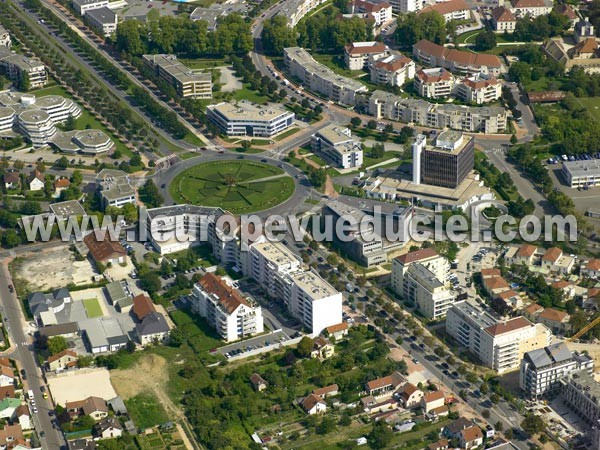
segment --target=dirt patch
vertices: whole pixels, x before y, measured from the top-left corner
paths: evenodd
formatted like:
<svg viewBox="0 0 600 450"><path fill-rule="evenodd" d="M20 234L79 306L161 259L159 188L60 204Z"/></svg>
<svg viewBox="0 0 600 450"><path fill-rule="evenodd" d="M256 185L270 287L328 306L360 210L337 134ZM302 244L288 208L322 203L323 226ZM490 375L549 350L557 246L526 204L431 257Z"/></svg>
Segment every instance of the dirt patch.
<svg viewBox="0 0 600 450"><path fill-rule="evenodd" d="M339 195L337 191L336 191L332 180L329 174L327 177L325 183L324 191L325 195L327 195L331 198L337 198Z"/></svg>
<svg viewBox="0 0 600 450"><path fill-rule="evenodd" d="M28 254L26 258L19 258L14 261L11 267L13 277L27 282L29 290L33 291L36 290L45 291L66 286L70 284L83 285L90 283L95 273L93 268L88 260L77 261L72 252L68 250L68 247L58 247L33 254Z"/></svg>
<svg viewBox="0 0 600 450"><path fill-rule="evenodd" d="M115 391L110 381L108 369L100 368L93 369L84 369L76 371L63 373L54 377L48 377L49 388L56 403L64 406L65 402L82 400L90 396L96 396L104 399L109 400L115 397Z"/></svg>

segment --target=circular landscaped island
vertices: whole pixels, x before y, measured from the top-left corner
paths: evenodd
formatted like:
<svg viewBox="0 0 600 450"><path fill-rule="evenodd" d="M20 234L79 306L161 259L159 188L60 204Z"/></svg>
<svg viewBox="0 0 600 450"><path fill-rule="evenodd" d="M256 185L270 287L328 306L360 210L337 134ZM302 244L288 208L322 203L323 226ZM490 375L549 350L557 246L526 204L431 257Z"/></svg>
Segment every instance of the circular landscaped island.
<svg viewBox="0 0 600 450"><path fill-rule="evenodd" d="M293 194L295 187L294 180L280 168L258 162L243 160L226 160L202 163L187 169L177 175L170 184L169 189L174 201L180 203L187 203L202 206L220 207L234 214L250 213L271 208L285 201Z"/></svg>

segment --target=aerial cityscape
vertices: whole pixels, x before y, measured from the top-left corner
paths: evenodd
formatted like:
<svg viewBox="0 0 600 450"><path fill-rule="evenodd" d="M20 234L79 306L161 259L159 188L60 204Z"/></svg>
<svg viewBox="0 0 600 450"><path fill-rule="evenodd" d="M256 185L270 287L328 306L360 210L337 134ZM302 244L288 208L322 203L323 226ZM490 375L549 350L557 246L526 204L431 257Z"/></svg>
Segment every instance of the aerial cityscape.
<svg viewBox="0 0 600 450"><path fill-rule="evenodd" d="M600 0L2 0L0 14L0 450L332 450L336 449L471 450L600 450L600 204Z"/></svg>

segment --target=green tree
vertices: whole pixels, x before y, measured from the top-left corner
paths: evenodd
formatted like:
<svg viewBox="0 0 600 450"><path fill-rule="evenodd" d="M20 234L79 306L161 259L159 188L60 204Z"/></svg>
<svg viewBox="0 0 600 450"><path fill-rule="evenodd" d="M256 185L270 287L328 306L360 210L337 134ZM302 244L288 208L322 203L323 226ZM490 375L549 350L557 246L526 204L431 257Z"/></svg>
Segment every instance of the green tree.
<svg viewBox="0 0 600 450"><path fill-rule="evenodd" d="M80 186L83 180L83 176L81 171L78 169L77 169L73 171L71 178L71 183L76 186Z"/></svg>
<svg viewBox="0 0 600 450"><path fill-rule="evenodd" d="M71 114L69 114L69 115L65 121L63 127L65 131L71 131L75 129L76 125L76 121L73 115Z"/></svg>
<svg viewBox="0 0 600 450"><path fill-rule="evenodd" d="M160 206L164 200L157 187L151 179L148 179L144 184L139 190L140 197L146 206L154 208Z"/></svg>
<svg viewBox="0 0 600 450"><path fill-rule="evenodd" d="M56 336L48 339L48 349L51 355L55 355L67 349L68 345L65 338L61 336Z"/></svg>
<svg viewBox="0 0 600 450"><path fill-rule="evenodd" d="M265 21L263 26L263 30L261 34L261 39L265 52L270 55L279 56L283 55L283 49L287 47L293 47L297 45L296 38L296 32L294 28L289 26L286 16L278 15Z"/></svg>
<svg viewBox="0 0 600 450"><path fill-rule="evenodd" d="M546 425L542 417L536 415L532 413L528 413L524 419L521 424L521 428L526 432L533 435L534 434L542 432L546 429Z"/></svg>
<svg viewBox="0 0 600 450"><path fill-rule="evenodd" d="M403 48L411 49L414 44L423 39L426 39L440 45L445 43L447 32L445 18L436 11L432 11L419 14L413 13L403 14L398 16L398 25L397 30L398 42L400 42Z"/></svg>
<svg viewBox="0 0 600 450"><path fill-rule="evenodd" d="M58 169L67 169L69 166L69 161L66 156L62 156L62 157L55 161L54 166Z"/></svg>
<svg viewBox="0 0 600 450"><path fill-rule="evenodd" d="M313 348L314 341L309 337L305 336L300 341L297 346L296 351L299 357L304 358L309 357Z"/></svg>
<svg viewBox="0 0 600 450"><path fill-rule="evenodd" d="M385 421L378 421L373 424L373 428L368 438L371 447L375 449L381 449L388 448L391 441L393 437L393 433L392 431Z"/></svg>
<svg viewBox="0 0 600 450"><path fill-rule="evenodd" d="M493 31L489 30L478 34L475 40L475 49L478 51L485 51L493 49L497 44L496 39L496 35Z"/></svg>
<svg viewBox="0 0 600 450"><path fill-rule="evenodd" d="M361 126L362 120L360 119L361 118L356 116L351 118L350 123L353 127L357 128Z"/></svg>

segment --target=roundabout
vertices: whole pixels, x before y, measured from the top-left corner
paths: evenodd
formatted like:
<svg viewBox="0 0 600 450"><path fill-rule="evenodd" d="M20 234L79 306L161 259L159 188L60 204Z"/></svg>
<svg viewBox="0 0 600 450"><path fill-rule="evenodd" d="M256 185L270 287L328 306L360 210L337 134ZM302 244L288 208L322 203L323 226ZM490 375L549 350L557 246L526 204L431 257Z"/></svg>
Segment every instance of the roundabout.
<svg viewBox="0 0 600 450"><path fill-rule="evenodd" d="M209 206L220 207L235 214L251 213L272 208L286 201L295 193L295 180L279 167L252 160L241 160L220 160L200 163L187 168L176 175L169 185L169 192L175 203L187 203L202 206Z"/></svg>

